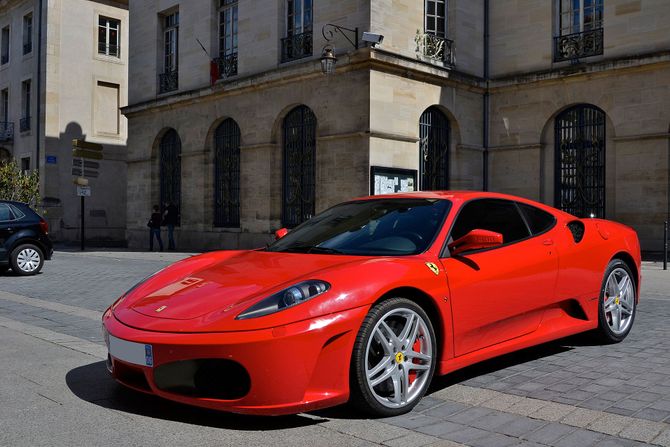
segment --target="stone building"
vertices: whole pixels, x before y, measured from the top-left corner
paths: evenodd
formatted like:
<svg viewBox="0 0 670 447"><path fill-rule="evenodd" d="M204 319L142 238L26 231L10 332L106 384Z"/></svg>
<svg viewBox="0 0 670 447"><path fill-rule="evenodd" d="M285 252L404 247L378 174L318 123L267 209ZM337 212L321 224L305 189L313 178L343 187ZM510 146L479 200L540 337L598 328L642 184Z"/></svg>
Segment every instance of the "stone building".
<svg viewBox="0 0 670 447"><path fill-rule="evenodd" d="M212 0L180 3L174 0L138 0L131 3L129 107L122 109L129 121L127 235L131 247L147 246L146 220L153 204L172 202L180 208L179 246L205 249L251 247L265 243L274 229L293 226L329 206L355 196L397 189L486 189L517 194L548 203L582 216L602 216L629 224L638 230L644 249L659 249L663 222L669 210L670 47L670 2L657 0L344 0L335 2L318 0ZM324 75L324 68L331 50L337 59L334 74ZM382 43L361 36L364 30L384 36Z"/></svg>
<svg viewBox="0 0 670 447"><path fill-rule="evenodd" d="M92 194L86 205L86 239L119 243L125 241L126 151L127 124L119 109L127 104L128 36L128 1L58 0L0 0L0 158L14 157L25 170L39 169L41 181L41 194L52 237L61 241L78 240L80 233L80 201L73 183L73 166L80 161L72 159L72 139L78 139L103 144L104 161L85 161L85 174L89 178Z"/></svg>

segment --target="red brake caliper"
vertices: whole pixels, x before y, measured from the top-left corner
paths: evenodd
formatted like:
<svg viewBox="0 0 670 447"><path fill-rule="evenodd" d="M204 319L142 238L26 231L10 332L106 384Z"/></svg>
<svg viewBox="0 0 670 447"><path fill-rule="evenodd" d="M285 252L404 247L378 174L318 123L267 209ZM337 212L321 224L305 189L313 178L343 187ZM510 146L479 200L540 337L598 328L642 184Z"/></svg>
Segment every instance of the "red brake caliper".
<svg viewBox="0 0 670 447"><path fill-rule="evenodd" d="M411 349L415 352L420 352L421 346L421 341L417 338L414 343ZM411 370L409 373L409 383L411 384L416 380L417 374L416 370ZM414 358L413 360L412 358L412 363L420 363L419 359Z"/></svg>

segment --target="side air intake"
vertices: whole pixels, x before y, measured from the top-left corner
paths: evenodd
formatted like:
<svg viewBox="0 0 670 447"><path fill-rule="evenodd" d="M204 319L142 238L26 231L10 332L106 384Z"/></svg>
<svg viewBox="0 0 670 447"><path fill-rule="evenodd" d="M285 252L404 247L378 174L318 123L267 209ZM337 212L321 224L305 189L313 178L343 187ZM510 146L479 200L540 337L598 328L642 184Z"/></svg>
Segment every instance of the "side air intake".
<svg viewBox="0 0 670 447"><path fill-rule="evenodd" d="M566 225L572 234L575 243L580 243L583 238L585 230L584 224L580 221L572 221Z"/></svg>

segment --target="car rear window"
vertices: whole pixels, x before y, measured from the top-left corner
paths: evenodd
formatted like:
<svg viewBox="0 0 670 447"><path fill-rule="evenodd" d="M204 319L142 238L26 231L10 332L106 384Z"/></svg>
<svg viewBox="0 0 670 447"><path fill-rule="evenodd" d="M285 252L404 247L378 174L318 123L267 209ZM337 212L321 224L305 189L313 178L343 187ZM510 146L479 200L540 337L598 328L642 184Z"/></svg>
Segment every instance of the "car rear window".
<svg viewBox="0 0 670 447"><path fill-rule="evenodd" d="M541 233L551 228L555 222L554 216L549 213L530 205L522 203L518 203L524 215L533 235Z"/></svg>

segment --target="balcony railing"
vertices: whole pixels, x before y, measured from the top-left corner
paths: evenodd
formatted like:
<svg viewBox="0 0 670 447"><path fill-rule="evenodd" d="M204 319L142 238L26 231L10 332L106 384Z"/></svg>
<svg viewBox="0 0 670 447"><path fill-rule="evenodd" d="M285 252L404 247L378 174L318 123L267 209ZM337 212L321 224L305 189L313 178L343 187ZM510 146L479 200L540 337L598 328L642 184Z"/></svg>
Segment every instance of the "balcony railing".
<svg viewBox="0 0 670 447"><path fill-rule="evenodd" d="M281 39L281 61L282 63L303 58L312 56L313 52L313 34L311 30L303 33L294 35Z"/></svg>
<svg viewBox="0 0 670 447"><path fill-rule="evenodd" d="M222 79L237 75L238 71L238 55L236 52L228 55L222 56L218 58L214 58L218 68L218 78Z"/></svg>
<svg viewBox="0 0 670 447"><path fill-rule="evenodd" d="M19 125L20 129L20 132L25 132L30 130L31 128L31 119L28 115L28 117L24 117L20 119Z"/></svg>
<svg viewBox="0 0 670 447"><path fill-rule="evenodd" d="M32 42L28 42L23 44L23 56L32 52Z"/></svg>
<svg viewBox="0 0 670 447"><path fill-rule="evenodd" d="M554 62L566 61L568 60L575 61L581 58L599 55L603 55L603 28L598 29L554 37Z"/></svg>
<svg viewBox="0 0 670 447"><path fill-rule="evenodd" d="M0 143L12 142L14 138L14 122L0 122Z"/></svg>
<svg viewBox="0 0 670 447"><path fill-rule="evenodd" d="M174 91L178 89L178 72L179 71L175 70L159 74L158 87L158 93L160 94L169 92Z"/></svg>
<svg viewBox="0 0 670 447"><path fill-rule="evenodd" d="M452 40L444 38L431 34L417 32L415 39L416 47L416 53L419 58L426 60L432 63L438 63L443 65L446 67L451 67L455 66L454 42Z"/></svg>

